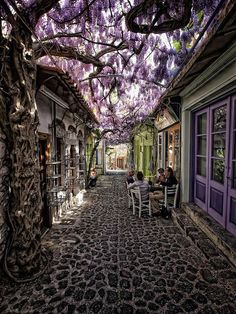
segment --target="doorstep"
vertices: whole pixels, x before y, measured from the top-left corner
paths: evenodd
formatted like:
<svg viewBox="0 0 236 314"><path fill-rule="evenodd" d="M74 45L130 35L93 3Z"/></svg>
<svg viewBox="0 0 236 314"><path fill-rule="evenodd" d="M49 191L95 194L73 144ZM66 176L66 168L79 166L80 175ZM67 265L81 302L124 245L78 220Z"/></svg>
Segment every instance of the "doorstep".
<svg viewBox="0 0 236 314"><path fill-rule="evenodd" d="M172 214L173 220L178 224L185 233L188 236L201 248L207 257L210 257L215 252L214 248L208 239L209 239L215 244L217 248L221 250L223 254L227 257L234 266L236 266L236 237L231 234L221 226L211 217L199 207L195 204L191 203L182 203L180 209L173 209ZM206 243L208 244L206 248Z"/></svg>

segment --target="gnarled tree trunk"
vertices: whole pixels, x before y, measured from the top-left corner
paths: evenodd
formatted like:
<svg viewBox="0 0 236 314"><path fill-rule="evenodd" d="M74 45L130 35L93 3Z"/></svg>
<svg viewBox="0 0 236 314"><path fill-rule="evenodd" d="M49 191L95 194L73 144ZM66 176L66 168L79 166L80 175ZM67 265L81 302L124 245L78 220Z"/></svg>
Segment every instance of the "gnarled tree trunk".
<svg viewBox="0 0 236 314"><path fill-rule="evenodd" d="M2 85L4 92L2 92L0 100L0 109L4 114L3 121L1 118L1 127L0 134L5 130L4 134L5 148L12 162L7 165L10 171L10 177L5 178L6 187L10 181L10 187L1 194L1 199L7 192L9 193L8 222L10 228L9 239L5 255L5 268L9 275L14 279L29 278L40 269L42 261L41 250L41 234L40 230L41 222L41 197L40 188L39 165L37 153L37 134L38 118L35 100L35 90L36 66L32 49L32 42L31 35L27 28L19 21L12 30L11 36L4 51L4 62L1 69L3 76Z"/></svg>
<svg viewBox="0 0 236 314"><path fill-rule="evenodd" d="M6 219L7 213L9 209L9 182L10 164L9 153L7 149L7 130L5 122L6 120L6 99L4 102L4 96L2 91L0 89L0 230L1 234L0 245L0 260L2 257L5 249L7 233L7 228Z"/></svg>

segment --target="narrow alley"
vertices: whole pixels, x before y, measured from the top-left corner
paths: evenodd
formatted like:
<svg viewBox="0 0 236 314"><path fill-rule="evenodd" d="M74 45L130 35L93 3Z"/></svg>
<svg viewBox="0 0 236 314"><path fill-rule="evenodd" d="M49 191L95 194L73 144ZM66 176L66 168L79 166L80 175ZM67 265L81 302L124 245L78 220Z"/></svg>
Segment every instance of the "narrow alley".
<svg viewBox="0 0 236 314"><path fill-rule="evenodd" d="M236 270L216 248L214 253L205 254L189 239L185 236L172 220L168 220L158 217L143 216L140 220L137 215L132 216L132 210L128 209L125 185L125 177L120 175L109 176L100 176L96 187L89 190L84 197L84 202L79 208L75 208L46 234L43 241L43 247L51 249L53 255L46 273L36 281L22 285L11 283L1 276L0 283L0 313L32 313L36 314L47 313L127 313L235 313L236 305Z"/></svg>

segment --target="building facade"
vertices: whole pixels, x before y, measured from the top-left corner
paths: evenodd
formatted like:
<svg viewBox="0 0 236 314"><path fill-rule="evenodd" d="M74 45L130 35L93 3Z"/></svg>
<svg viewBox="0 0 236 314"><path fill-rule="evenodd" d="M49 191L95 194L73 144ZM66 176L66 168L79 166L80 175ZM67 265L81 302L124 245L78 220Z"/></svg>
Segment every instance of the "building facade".
<svg viewBox="0 0 236 314"><path fill-rule="evenodd" d="M236 45L233 45L205 71L191 84L181 92L182 100L182 169L182 200L185 201L191 200L199 206L230 232L236 235L236 139L236 60L235 56L236 52ZM191 178L190 183L186 178ZM187 154L188 150L191 154Z"/></svg>
<svg viewBox="0 0 236 314"><path fill-rule="evenodd" d="M85 181L87 160L90 156L93 145L93 137L88 130L87 125L97 121L87 106L81 94L76 90L72 81L61 70L49 67L38 66L38 90L36 100L38 108L39 120L39 145L38 150L40 165L41 190L43 202L42 217L43 222L41 227L50 227L54 220L59 220L64 210L65 211L71 206L78 203L81 198L81 194L85 187Z"/></svg>
<svg viewBox="0 0 236 314"><path fill-rule="evenodd" d="M170 106L165 106L162 104L156 114L156 118L154 122L157 131L155 136L156 148L156 169L161 168L165 169L167 167L171 167L179 180L180 177L180 125L179 114L177 114L172 110Z"/></svg>
<svg viewBox="0 0 236 314"><path fill-rule="evenodd" d="M133 149L134 167L135 171L142 171L144 175L145 179L152 180L155 170L155 166L153 157L154 151L154 129L153 125L149 124L143 124L139 126L134 130L133 145Z"/></svg>
<svg viewBox="0 0 236 314"><path fill-rule="evenodd" d="M236 45L235 41L236 5L235 1L229 1L219 13L212 25L207 35L203 38L200 46L185 65L173 81L159 102L159 106L175 97L180 97L181 149L180 194L180 200L187 206L193 203L200 208L231 234L236 235L236 114Z"/></svg>

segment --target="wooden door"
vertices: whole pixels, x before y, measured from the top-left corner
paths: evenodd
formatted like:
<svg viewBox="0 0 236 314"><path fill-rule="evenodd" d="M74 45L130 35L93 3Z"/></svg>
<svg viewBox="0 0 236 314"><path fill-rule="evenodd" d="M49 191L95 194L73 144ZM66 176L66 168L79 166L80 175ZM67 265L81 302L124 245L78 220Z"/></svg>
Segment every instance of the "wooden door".
<svg viewBox="0 0 236 314"><path fill-rule="evenodd" d="M229 147L229 158L227 176L226 178L228 186L227 212L226 226L229 231L235 235L236 235L236 96L235 96L233 97L232 98L230 115L231 119L229 139L228 143Z"/></svg>
<svg viewBox="0 0 236 314"><path fill-rule="evenodd" d="M194 202L198 205L203 209L207 211L207 200L208 178L208 137L209 111L208 109L204 109L195 114L195 145L194 149L195 153L194 168Z"/></svg>
<svg viewBox="0 0 236 314"><path fill-rule="evenodd" d="M228 159L229 147L228 143L229 131L229 97L213 106L210 107L209 146L209 173L208 177L209 183L208 192L209 196L208 201L208 211L210 215L214 217L217 221L223 225L225 225L226 216L227 196L227 192L228 186L227 181Z"/></svg>

